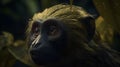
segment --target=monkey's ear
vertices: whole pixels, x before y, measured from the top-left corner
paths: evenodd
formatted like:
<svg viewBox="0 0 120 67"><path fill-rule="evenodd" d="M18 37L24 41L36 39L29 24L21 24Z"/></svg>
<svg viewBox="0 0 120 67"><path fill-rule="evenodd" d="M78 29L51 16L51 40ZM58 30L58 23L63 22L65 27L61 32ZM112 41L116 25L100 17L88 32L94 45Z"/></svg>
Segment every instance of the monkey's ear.
<svg viewBox="0 0 120 67"><path fill-rule="evenodd" d="M90 41L91 41L95 33L95 19L92 17L84 17L86 18L82 18L80 21L85 27L87 31L88 36L87 34L88 43Z"/></svg>

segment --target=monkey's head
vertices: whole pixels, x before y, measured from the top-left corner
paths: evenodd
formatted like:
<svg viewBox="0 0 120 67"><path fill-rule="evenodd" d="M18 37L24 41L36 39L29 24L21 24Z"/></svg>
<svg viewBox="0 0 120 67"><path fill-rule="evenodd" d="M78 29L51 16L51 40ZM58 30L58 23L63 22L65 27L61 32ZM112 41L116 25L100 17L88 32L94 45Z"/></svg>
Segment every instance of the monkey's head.
<svg viewBox="0 0 120 67"><path fill-rule="evenodd" d="M90 41L93 37L95 29L95 25L93 17L89 14L83 9L81 7L73 6L72 5L72 9L70 9L70 5L63 5L59 4L61 5L57 5L44 10L44 11L40 13L36 13L33 17L29 24L27 32L28 34L28 43L30 55L33 62L39 65L46 65L54 63L58 63L66 60L75 58L78 55L84 51L84 48L82 47L87 47L83 44L86 44L90 42Z"/></svg>

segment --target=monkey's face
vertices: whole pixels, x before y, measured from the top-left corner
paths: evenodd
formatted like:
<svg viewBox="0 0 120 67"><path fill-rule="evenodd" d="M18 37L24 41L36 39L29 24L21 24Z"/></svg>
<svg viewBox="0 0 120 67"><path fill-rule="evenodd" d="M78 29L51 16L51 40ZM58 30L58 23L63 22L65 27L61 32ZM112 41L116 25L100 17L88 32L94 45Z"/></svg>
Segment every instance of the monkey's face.
<svg viewBox="0 0 120 67"><path fill-rule="evenodd" d="M54 19L49 19L45 21L34 21L32 25L30 37L29 40L30 38L29 42L30 40L30 54L33 61L37 64L41 65L45 65L51 63L53 63L54 61L54 63L61 59L63 54L62 54L64 49L66 48L67 39L67 35L64 24L60 23L62 22Z"/></svg>
<svg viewBox="0 0 120 67"><path fill-rule="evenodd" d="M82 44L81 43L90 41L92 38L94 34L95 29L94 22L92 22L90 21L94 19L91 16L81 8L74 5L72 9L75 11L71 11L69 5L57 5L52 7L48 9L47 9L40 13L35 14L32 19L32 20L29 25L28 30L28 43L30 47L29 49L31 58L32 58L33 62L34 62L39 65L45 65L53 63L54 64L58 62L58 64L62 62L63 60L68 59L68 57L74 57L73 55L77 55L73 53L78 53L73 51L77 50L75 49L77 48L82 49L78 47L82 46ZM72 56L71 54L72 53ZM73 58L70 58L71 59Z"/></svg>

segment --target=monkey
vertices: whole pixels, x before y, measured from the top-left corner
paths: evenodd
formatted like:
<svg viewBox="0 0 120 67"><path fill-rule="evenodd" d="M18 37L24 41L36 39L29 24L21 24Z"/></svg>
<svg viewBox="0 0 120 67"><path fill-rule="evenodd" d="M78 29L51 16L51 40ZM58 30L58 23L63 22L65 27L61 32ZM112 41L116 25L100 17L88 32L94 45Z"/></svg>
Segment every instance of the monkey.
<svg viewBox="0 0 120 67"><path fill-rule="evenodd" d="M100 43L96 43L94 39L96 34L95 20L93 16L87 12L81 7L73 5L72 4L72 8L70 8L70 5L59 4L46 9L42 12L36 13L30 21L28 25L27 32L27 44L29 51L30 56L32 60L36 65L46 67L120 67L120 59L119 54L117 51L110 49L112 48L107 48L107 47Z"/></svg>

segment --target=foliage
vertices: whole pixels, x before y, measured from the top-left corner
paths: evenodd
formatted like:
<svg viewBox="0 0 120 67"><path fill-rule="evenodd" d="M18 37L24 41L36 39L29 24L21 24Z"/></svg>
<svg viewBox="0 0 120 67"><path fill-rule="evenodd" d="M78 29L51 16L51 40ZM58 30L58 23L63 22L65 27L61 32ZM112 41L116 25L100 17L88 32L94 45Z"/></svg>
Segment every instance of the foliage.
<svg viewBox="0 0 120 67"><path fill-rule="evenodd" d="M14 40L14 38L12 34L7 32L3 32L3 35L0 35L0 61L1 59L0 63L0 67L12 67L14 64L16 60L14 57L18 58L17 59L22 61L22 62L26 63L27 58L28 58L28 55L25 55L27 51L25 51L26 49L25 45L25 41L21 40ZM21 59L25 58L26 60L21 60ZM23 55L26 56L26 57L23 57Z"/></svg>
<svg viewBox="0 0 120 67"><path fill-rule="evenodd" d="M120 51L119 47L120 49L120 41L119 43L120 39L120 18L119 20L120 16L120 8L119 10L120 6L120 0L93 0L96 7L101 16L102 19L101 20L97 20L96 25L97 23L97 29L100 33L101 37L103 41L110 44L112 48L116 49L116 50ZM100 19L100 18L101 17L97 18ZM101 22L100 24L98 23Z"/></svg>

